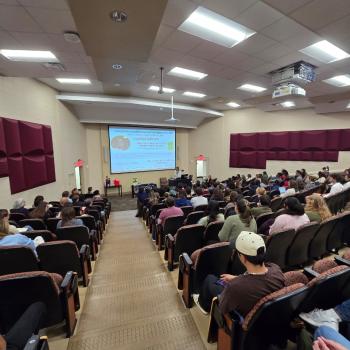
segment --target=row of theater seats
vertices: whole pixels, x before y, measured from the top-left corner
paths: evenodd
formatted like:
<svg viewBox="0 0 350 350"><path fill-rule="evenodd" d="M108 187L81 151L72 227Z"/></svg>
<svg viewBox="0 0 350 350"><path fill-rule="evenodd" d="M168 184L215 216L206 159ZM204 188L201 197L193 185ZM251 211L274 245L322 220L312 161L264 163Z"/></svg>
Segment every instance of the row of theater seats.
<svg viewBox="0 0 350 350"><path fill-rule="evenodd" d="M285 231L266 237L267 261L276 263L284 270L287 282L286 287L261 299L241 323L234 314L222 315L215 299L212 307L208 342L218 341L218 349L265 350L272 344L284 347L288 339L295 340L296 333L301 329L292 329L290 325L300 312L308 312L316 308L328 309L350 298L350 254L319 260L322 256L336 252L342 247L350 245L350 236L348 232L350 221L350 212L343 212L321 223L310 223L296 231ZM165 240L165 258L168 262L168 269L172 271L175 265L179 261L178 288L182 293L183 302L189 309L193 304L192 295L199 293L202 284L207 275L212 274L219 276L224 273L241 274L246 271L239 261L238 255L229 242L218 242L218 234L223 224L219 222L210 223L206 228L197 224L198 220L205 215L205 211L185 207L184 216L167 218L163 228L155 223L163 207L160 203L152 207L146 212L144 219L151 232L155 229L157 233L157 248L162 249L162 240ZM276 213L263 214L257 218L258 227ZM302 273L300 267L313 263L312 268L305 267Z"/></svg>
<svg viewBox="0 0 350 350"><path fill-rule="evenodd" d="M104 228L109 218L111 207L107 200L94 202L94 206L99 207L96 217L89 215L80 217L86 226L68 226L56 229L58 219L52 218L45 221L38 219L21 219L12 223L19 226L29 225L41 229L23 233L31 238L42 236L46 242L36 247L37 257L30 248L18 246L0 248L0 333L5 334L30 304L37 301L42 301L47 307L45 327L49 327L65 321L66 334L68 338L73 334L77 320L75 313L80 307L78 284L80 280L85 288L89 282L89 275L91 271L91 260L96 260L99 245L102 241L104 233ZM101 211L104 211L105 215L101 217ZM57 213L60 208L55 206Z"/></svg>
<svg viewBox="0 0 350 350"><path fill-rule="evenodd" d="M325 260L317 262L313 268L306 268L302 271L294 271L285 273L287 286L262 298L246 316L242 322L234 313L222 314L218 306L217 298L213 300L208 338L208 342L218 342L218 350L251 350L255 349L264 350L270 349L271 344L285 349L288 339L295 342L301 329L295 322L300 312L309 312L317 308L326 310L332 308L350 298L350 255L343 258L337 257L333 260ZM339 330L343 335L349 336L349 322L340 322Z"/></svg>

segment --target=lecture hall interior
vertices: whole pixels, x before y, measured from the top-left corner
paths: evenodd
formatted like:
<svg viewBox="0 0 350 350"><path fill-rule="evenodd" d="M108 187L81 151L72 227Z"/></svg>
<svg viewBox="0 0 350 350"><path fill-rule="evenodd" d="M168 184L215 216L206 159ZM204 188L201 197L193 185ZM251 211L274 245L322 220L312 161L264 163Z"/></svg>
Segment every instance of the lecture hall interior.
<svg viewBox="0 0 350 350"><path fill-rule="evenodd" d="M0 0L0 350L213 350L350 350L350 0Z"/></svg>

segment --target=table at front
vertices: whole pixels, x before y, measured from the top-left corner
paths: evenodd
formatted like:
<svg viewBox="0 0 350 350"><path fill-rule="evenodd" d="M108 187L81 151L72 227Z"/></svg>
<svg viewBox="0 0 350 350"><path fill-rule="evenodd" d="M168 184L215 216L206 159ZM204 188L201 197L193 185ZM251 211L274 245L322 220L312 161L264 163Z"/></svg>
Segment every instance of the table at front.
<svg viewBox="0 0 350 350"><path fill-rule="evenodd" d="M122 185L116 186L112 185L110 186L104 187L105 195L106 198L108 195L108 190L113 189L117 189L118 191L119 196L122 197L123 195L122 189Z"/></svg>

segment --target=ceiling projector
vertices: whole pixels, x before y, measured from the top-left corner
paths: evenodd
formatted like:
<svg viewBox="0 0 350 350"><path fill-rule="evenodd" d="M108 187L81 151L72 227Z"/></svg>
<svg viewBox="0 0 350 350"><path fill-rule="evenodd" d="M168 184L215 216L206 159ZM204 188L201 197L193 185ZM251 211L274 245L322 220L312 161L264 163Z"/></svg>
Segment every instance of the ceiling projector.
<svg viewBox="0 0 350 350"><path fill-rule="evenodd" d="M302 86L307 84L316 80L315 66L304 61L300 61L287 66L286 66L274 71L270 72L272 79L272 83L275 88L271 97L276 98L290 96L301 97L306 95L306 91Z"/></svg>

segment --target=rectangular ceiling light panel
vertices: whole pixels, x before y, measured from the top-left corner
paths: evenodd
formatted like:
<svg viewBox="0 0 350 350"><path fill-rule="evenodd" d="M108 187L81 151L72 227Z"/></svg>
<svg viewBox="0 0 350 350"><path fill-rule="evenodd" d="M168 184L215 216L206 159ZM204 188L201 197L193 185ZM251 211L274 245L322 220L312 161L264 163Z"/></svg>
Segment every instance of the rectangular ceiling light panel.
<svg viewBox="0 0 350 350"><path fill-rule="evenodd" d="M172 93L176 91L176 90L171 88L163 87L163 89L162 89L164 93ZM159 86L153 86L153 85L149 87L148 90L153 91L159 92L160 88Z"/></svg>
<svg viewBox="0 0 350 350"><path fill-rule="evenodd" d="M183 94L183 95L191 97L200 98L204 98L206 95L202 93L193 92L189 91L185 91Z"/></svg>
<svg viewBox="0 0 350 350"><path fill-rule="evenodd" d="M238 89L245 91L258 93L266 90L266 88L251 84L244 84L237 88Z"/></svg>
<svg viewBox="0 0 350 350"><path fill-rule="evenodd" d="M350 86L350 76L348 73L347 75L343 75L335 76L331 78L324 80L323 81L328 84L338 87L341 87Z"/></svg>
<svg viewBox="0 0 350 350"><path fill-rule="evenodd" d="M50 51L46 51L24 50L12 50L2 49L4 50L0 50L0 53L5 57L10 60L14 61L31 62L58 62L58 60L56 56Z"/></svg>
<svg viewBox="0 0 350 350"><path fill-rule="evenodd" d="M350 57L348 53L334 45L326 40L322 40L299 51L322 62L326 63L330 63L344 59Z"/></svg>
<svg viewBox="0 0 350 350"><path fill-rule="evenodd" d="M226 104L228 106L232 108L237 108L241 106L237 103L235 102L234 102L230 102Z"/></svg>
<svg viewBox="0 0 350 350"><path fill-rule="evenodd" d="M89 79L83 78L56 78L57 81L62 84L78 84L87 85L91 84L91 81Z"/></svg>
<svg viewBox="0 0 350 350"><path fill-rule="evenodd" d="M203 7L199 6L178 28L179 30L212 42L216 44L231 48L232 47L245 40L256 33L252 30L225 17L218 14Z"/></svg>
<svg viewBox="0 0 350 350"><path fill-rule="evenodd" d="M183 68L179 67L174 67L174 68L170 70L167 74L169 75L196 80L200 80L206 77L208 74Z"/></svg>

